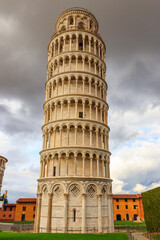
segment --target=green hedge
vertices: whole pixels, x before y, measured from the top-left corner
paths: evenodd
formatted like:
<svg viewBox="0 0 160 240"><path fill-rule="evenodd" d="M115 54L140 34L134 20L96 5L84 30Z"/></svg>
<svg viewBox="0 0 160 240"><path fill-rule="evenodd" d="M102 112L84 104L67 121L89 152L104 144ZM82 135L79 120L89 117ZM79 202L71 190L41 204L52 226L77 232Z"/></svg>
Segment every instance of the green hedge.
<svg viewBox="0 0 160 240"><path fill-rule="evenodd" d="M160 231L160 187L150 190L146 192L142 193L142 199L144 211L144 215L147 229L147 231L154 232Z"/></svg>

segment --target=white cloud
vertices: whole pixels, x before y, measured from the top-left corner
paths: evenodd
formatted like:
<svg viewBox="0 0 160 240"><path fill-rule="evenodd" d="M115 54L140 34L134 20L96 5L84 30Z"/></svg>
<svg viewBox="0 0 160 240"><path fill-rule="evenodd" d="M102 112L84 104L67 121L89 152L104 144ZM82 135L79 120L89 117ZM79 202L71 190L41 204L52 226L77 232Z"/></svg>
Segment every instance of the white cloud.
<svg viewBox="0 0 160 240"><path fill-rule="evenodd" d="M144 189L145 191L147 187L142 185L143 184L136 184L136 185L133 189L134 192L140 193L144 191Z"/></svg>

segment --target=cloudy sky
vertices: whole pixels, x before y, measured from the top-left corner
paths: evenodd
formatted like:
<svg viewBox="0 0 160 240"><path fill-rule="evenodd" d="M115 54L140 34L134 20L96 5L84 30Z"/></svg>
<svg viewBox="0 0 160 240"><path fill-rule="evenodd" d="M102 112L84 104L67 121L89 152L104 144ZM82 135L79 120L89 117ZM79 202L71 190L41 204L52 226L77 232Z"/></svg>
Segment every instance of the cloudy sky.
<svg viewBox="0 0 160 240"><path fill-rule="evenodd" d="M0 0L0 155L4 156L9 160L7 164L2 189L2 194L7 188L9 202L13 202L20 197L35 197L36 187L36 180L39 175L39 152L42 146L42 138L41 127L43 123L43 112L42 105L44 101L47 59L47 47L50 37L54 34L56 19L63 10L70 7L83 7L93 12L99 22L100 29L99 31L107 46L106 60L107 68L106 80L108 84L109 122L110 130L111 171L111 176L113 180L113 193L137 193L160 185L160 70L160 15L160 0L154 0L86 0Z"/></svg>

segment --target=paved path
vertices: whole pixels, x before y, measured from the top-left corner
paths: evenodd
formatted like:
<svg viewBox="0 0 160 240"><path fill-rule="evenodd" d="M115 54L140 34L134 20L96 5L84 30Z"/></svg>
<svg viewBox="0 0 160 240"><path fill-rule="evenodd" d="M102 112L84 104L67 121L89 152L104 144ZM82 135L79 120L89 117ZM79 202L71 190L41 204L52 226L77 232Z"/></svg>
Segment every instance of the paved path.
<svg viewBox="0 0 160 240"><path fill-rule="evenodd" d="M132 236L133 240L148 240L148 238L146 238L145 235L144 237L142 232L134 232L136 233L132 233Z"/></svg>

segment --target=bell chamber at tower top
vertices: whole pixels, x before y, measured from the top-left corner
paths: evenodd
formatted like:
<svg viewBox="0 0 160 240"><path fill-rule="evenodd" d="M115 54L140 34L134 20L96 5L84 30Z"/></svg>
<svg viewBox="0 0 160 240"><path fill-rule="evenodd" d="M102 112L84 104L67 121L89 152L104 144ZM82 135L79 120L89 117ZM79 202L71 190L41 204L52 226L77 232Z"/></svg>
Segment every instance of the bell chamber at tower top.
<svg viewBox="0 0 160 240"><path fill-rule="evenodd" d="M56 32L59 32L72 29L73 31L74 29L87 30L96 33L98 30L98 23L96 19L92 13L85 9L73 8L74 9L69 9L62 13L57 20L56 25Z"/></svg>

